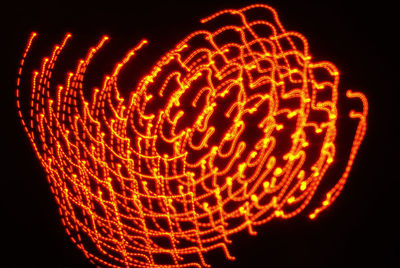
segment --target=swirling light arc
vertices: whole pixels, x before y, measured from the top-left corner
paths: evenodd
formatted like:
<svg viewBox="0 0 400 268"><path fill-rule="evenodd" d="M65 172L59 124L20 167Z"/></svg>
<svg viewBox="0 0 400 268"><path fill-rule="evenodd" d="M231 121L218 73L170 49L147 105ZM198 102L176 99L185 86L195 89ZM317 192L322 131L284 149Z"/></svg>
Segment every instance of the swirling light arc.
<svg viewBox="0 0 400 268"><path fill-rule="evenodd" d="M217 248L221 248L228 259L233 260L228 249L230 235L245 229L252 235L256 234L254 228L275 218L286 219L299 214L310 202L328 168L334 163L339 75L338 69L330 62L313 62L306 38L301 34L285 30L279 21L275 10L265 5L252 5L238 10L224 10L202 20L203 25L211 29L195 31L166 53L139 82L128 98L124 98L118 87L119 73L148 41L143 40L115 65L114 71L104 78L102 89L94 88L91 100L85 99L83 78L92 59L108 40L106 36L78 62L75 72L68 73L64 84L55 88L52 76L57 58L72 36L68 33L63 40L42 63L40 70L33 73L29 113L23 116L19 97L24 61L37 34L32 32L21 61L16 91L18 112L25 131L47 175L51 190L58 205L62 223L71 239L91 262L110 267L209 267L203 254ZM345 171L319 206L308 215L312 219L333 203L343 188L366 130L367 100L363 93L347 90L346 97L361 100L362 112L351 111L349 117L359 120ZM225 19L233 22L226 26Z"/></svg>

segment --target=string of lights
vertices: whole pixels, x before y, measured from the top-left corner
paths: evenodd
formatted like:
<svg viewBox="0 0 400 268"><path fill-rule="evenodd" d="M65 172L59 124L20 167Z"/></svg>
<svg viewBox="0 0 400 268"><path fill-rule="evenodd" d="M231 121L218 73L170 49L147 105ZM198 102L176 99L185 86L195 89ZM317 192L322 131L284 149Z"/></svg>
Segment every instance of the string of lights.
<svg viewBox="0 0 400 268"><path fill-rule="evenodd" d="M337 131L339 70L331 63L313 61L306 38L301 34L283 29L275 10L265 5L252 5L238 10L227 9L201 20L205 29L191 33L163 56L139 82L126 99L119 90L118 78L121 70L134 60L135 55L149 42L143 39L119 61L112 72L104 78L102 87L93 89L91 99L87 98L84 78L93 58L110 41L106 35L78 63L74 72L69 72L63 85L57 85L52 77L58 57L73 36L69 33L43 61L40 68L33 72L28 112L24 113L20 98L24 62L32 45L38 34L31 34L21 61L16 91L18 112L24 129L46 173L50 188L58 205L62 223L69 237L91 262L108 267L209 267L204 254L215 249L221 249L228 260L233 260L228 248L232 234L245 230L251 235L256 235L255 227L276 219L287 219L299 214L309 204L329 167L335 162L335 142ZM349 117L359 121L345 172L308 217L312 219L333 203L343 189L359 147L365 134L368 103L363 93L347 90L346 97L361 101L362 112L351 111Z"/></svg>

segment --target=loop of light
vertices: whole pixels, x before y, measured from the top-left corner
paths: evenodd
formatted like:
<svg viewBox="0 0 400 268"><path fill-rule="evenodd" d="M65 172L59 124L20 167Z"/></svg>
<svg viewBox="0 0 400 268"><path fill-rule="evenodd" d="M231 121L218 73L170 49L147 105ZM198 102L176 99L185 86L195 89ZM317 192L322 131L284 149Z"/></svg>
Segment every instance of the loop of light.
<svg viewBox="0 0 400 268"><path fill-rule="evenodd" d="M85 72L94 56L109 38L105 36L78 64L75 71L68 74L64 84L54 88L52 77L53 69L59 55L72 35L67 34L61 44L56 46L50 56L45 58L39 71L33 73L30 109L27 117L22 114L19 98L20 77L17 82L17 105L23 126L46 173L67 233L75 244L92 262L111 267L209 267L203 254L217 248L222 249L228 259L234 259L228 252L229 236L244 229L252 235L256 234L253 228L275 218L284 219L292 217L301 212L309 203L335 156L335 145L339 72L333 64L328 62L313 62L306 39L300 33L285 31L273 9L265 5L252 5L239 10L223 10L201 21L211 29L193 32L165 54L141 80L126 100L120 93L117 81L121 70L147 41L143 40L116 64L113 73L105 77L102 89L94 89L91 100L84 97L84 82ZM347 97L359 99L363 106L362 112L351 111L349 117L359 120L349 159L343 175L328 193L320 206L308 216L313 219L336 199L344 185L366 130L367 100L362 93L347 91ZM37 34L32 33L22 60L19 77L28 51ZM232 24L221 26L223 19L230 19Z"/></svg>

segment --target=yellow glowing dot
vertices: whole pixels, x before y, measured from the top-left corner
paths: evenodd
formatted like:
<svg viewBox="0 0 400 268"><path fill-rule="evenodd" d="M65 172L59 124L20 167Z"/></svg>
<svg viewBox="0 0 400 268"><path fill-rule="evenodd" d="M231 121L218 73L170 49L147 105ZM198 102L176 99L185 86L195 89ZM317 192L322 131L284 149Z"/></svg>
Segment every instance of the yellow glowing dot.
<svg viewBox="0 0 400 268"><path fill-rule="evenodd" d="M289 205L290 204L294 202L295 200L295 199L292 195L288 200Z"/></svg>
<svg viewBox="0 0 400 268"><path fill-rule="evenodd" d="M253 194L252 196L251 194L251 200L254 202L258 202L258 197L257 196Z"/></svg>
<svg viewBox="0 0 400 268"><path fill-rule="evenodd" d="M220 190L221 189L217 188L215 190L216 195L219 196L220 194Z"/></svg>
<svg viewBox="0 0 400 268"><path fill-rule="evenodd" d="M243 206L242 205L239 209L239 210L241 214L245 214L245 210Z"/></svg>
<svg viewBox="0 0 400 268"><path fill-rule="evenodd" d="M304 170L300 170L300 171L297 177L299 179L303 179L305 175L305 171Z"/></svg>
<svg viewBox="0 0 400 268"><path fill-rule="evenodd" d="M269 188L270 184L268 181L265 181L263 184L264 189L267 190Z"/></svg>
<svg viewBox="0 0 400 268"><path fill-rule="evenodd" d="M267 166L268 169L270 169L275 165L276 159L274 156L271 156L268 161Z"/></svg>
<svg viewBox="0 0 400 268"><path fill-rule="evenodd" d="M276 168L273 174L275 175L273 176L278 176L282 174L283 171L282 168L278 167L279 168Z"/></svg>
<svg viewBox="0 0 400 268"><path fill-rule="evenodd" d="M246 165L247 164L244 163L240 164L238 168L240 173L242 173L246 167Z"/></svg>
<svg viewBox="0 0 400 268"><path fill-rule="evenodd" d="M306 182L302 182L300 186L300 190L303 191L306 189L307 185L307 183Z"/></svg>

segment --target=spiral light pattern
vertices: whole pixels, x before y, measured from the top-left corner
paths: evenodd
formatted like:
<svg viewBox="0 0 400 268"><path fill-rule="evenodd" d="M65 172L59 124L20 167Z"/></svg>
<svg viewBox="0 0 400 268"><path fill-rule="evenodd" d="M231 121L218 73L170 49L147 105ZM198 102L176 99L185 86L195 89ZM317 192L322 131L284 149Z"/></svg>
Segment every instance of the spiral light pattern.
<svg viewBox="0 0 400 268"><path fill-rule="evenodd" d="M84 77L91 60L107 41L109 37L103 37L78 64L75 71L68 74L65 84L56 87L52 76L57 58L71 38L70 34L44 59L41 68L33 73L29 112L26 116L22 110L19 99L21 78L17 81L17 105L22 124L46 173L67 233L79 249L94 263L109 267L209 267L203 254L220 247L228 259L234 259L228 252L229 235L246 229L250 235L256 234L254 228L275 218L284 219L292 217L299 213L308 205L326 172L335 160L335 148L339 71L331 62L313 62L306 39L301 34L284 30L274 9L265 5L252 5L239 10L223 10L201 21L206 29L192 33L165 54L140 81L126 100L118 88L119 73L148 41L143 40L115 65L114 71L105 77L102 89L94 89L90 101L85 95ZM348 90L347 97L359 99L363 105L362 112L351 111L350 117L359 121L347 166L342 176L326 196L325 200L309 216L313 219L334 201L343 188L357 151L366 131L367 100L364 94ZM32 33L22 60L18 76L21 77L26 56L37 34Z"/></svg>

